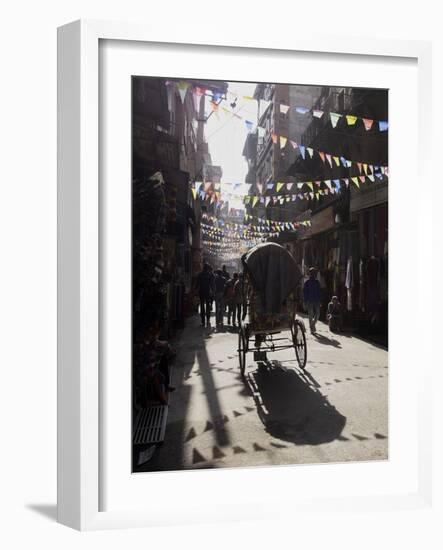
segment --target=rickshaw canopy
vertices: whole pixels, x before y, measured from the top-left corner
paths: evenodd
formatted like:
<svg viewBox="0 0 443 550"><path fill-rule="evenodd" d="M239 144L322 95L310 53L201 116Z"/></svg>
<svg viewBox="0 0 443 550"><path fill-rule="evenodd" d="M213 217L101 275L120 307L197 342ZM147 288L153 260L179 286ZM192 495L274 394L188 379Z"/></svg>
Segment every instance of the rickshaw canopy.
<svg viewBox="0 0 443 550"><path fill-rule="evenodd" d="M276 243L269 242L260 244L250 249L247 253L242 256L242 262L244 269L248 274L253 287L261 296L264 311L268 313L279 313L283 303L291 292L295 290L302 277L301 271L289 251L282 246Z"/></svg>

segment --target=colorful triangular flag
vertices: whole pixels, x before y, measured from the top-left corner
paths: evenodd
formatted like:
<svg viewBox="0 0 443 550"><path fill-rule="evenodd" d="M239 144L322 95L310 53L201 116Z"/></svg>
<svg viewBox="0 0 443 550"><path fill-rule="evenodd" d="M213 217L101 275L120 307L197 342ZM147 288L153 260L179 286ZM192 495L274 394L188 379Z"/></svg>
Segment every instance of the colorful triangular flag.
<svg viewBox="0 0 443 550"><path fill-rule="evenodd" d="M290 106L282 103L280 105L280 113L285 114L289 111Z"/></svg>
<svg viewBox="0 0 443 550"><path fill-rule="evenodd" d="M355 124L357 120L357 116L351 115L346 115L346 120L348 125L355 125Z"/></svg>
<svg viewBox="0 0 443 550"><path fill-rule="evenodd" d="M179 81L177 85L180 97L182 102L184 102L189 85L189 82L185 81Z"/></svg>
<svg viewBox="0 0 443 550"><path fill-rule="evenodd" d="M334 128L336 127L339 120L342 116L341 114L330 112L330 118L333 129Z"/></svg>
<svg viewBox="0 0 443 550"><path fill-rule="evenodd" d="M366 118L361 119L363 120L364 126L366 131L368 131L372 128L374 120Z"/></svg>

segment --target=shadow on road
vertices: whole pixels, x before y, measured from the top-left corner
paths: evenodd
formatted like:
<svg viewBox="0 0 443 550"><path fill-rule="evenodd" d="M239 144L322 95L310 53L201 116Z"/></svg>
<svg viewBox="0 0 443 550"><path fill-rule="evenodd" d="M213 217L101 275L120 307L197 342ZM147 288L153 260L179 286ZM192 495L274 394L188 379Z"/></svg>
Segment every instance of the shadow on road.
<svg viewBox="0 0 443 550"><path fill-rule="evenodd" d="M346 423L346 417L341 414L337 410L318 389L319 385L309 373L282 368L277 362L260 364L257 370L249 374L248 383L252 386L259 414L269 434L277 438L297 444L316 445L332 441L340 437Z"/></svg>
<svg viewBox="0 0 443 550"><path fill-rule="evenodd" d="M337 340L333 338L321 335L318 333L313 333L313 337L320 343L326 345L330 345L339 348L341 348L341 343Z"/></svg>
<svg viewBox="0 0 443 550"><path fill-rule="evenodd" d="M212 326L204 328L200 326L198 316L187 318L187 326L183 333L177 336L173 344L178 352L173 367L172 382L178 388L171 398L165 441L158 448L152 459L143 464L137 465L135 461L138 455L138 450L144 449L135 449L133 471L140 472L183 469L185 458L183 454L184 443L196 437L195 429L186 427L188 414L192 399L191 388L184 383L192 376L200 376L202 380L207 402L214 443L220 448L229 447L231 443L228 426L226 426L226 414L220 402L208 353L208 348L210 341L216 334L214 318L212 313Z"/></svg>

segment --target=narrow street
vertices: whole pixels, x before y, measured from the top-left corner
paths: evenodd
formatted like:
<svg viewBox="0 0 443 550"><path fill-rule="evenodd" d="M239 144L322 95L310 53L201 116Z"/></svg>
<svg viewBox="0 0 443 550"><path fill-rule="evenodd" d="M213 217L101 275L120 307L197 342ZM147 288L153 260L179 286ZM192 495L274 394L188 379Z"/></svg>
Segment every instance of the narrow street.
<svg viewBox="0 0 443 550"><path fill-rule="evenodd" d="M293 348L268 354L268 365L255 364L252 352L247 354L246 380L240 376L237 349L238 333L230 326L216 332L214 318L211 328L201 328L198 315L188 319L186 327L175 343L177 357L172 368L172 381L176 389L171 395L165 440L149 462L138 467L134 471L149 471L286 464L381 460L388 459L388 352L384 349L347 334L331 334L325 324L318 322L318 334L314 336L307 332L308 362L304 373L298 368Z"/></svg>

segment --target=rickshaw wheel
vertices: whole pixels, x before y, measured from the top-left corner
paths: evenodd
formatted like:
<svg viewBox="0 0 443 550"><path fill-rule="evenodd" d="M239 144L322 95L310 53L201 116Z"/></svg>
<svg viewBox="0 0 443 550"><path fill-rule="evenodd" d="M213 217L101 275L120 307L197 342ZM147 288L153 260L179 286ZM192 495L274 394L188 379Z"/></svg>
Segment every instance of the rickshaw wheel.
<svg viewBox="0 0 443 550"><path fill-rule="evenodd" d="M307 347L306 343L305 330L303 324L299 320L295 320L291 326L291 331L293 343L298 364L301 369L305 369L306 364L307 360Z"/></svg>
<svg viewBox="0 0 443 550"><path fill-rule="evenodd" d="M239 331L238 336L238 346L239 360L240 370L242 377L244 376L246 363L246 342L245 329L243 323L240 323Z"/></svg>

